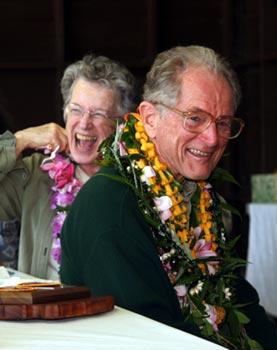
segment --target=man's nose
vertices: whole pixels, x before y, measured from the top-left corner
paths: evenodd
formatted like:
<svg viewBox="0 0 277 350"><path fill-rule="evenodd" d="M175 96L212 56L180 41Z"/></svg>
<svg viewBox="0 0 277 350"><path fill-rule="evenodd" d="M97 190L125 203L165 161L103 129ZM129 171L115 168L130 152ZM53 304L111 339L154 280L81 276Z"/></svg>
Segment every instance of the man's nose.
<svg viewBox="0 0 277 350"><path fill-rule="evenodd" d="M208 127L202 133L203 137L204 137L206 142L211 146L216 145L218 141L218 132L216 124L213 120Z"/></svg>

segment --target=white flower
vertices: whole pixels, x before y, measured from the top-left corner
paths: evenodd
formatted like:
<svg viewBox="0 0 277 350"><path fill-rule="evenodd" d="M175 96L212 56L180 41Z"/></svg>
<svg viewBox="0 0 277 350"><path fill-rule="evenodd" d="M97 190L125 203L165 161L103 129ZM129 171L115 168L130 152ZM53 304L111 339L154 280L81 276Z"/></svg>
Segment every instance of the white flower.
<svg viewBox="0 0 277 350"><path fill-rule="evenodd" d="M169 252L164 253L161 257L160 256L161 261L164 261L171 257L171 253Z"/></svg>
<svg viewBox="0 0 277 350"><path fill-rule="evenodd" d="M196 294L199 294L201 291L203 287L203 283L202 281L198 281L198 283L195 287L190 289L190 295L192 295L192 296Z"/></svg>
<svg viewBox="0 0 277 350"><path fill-rule="evenodd" d="M230 288L225 288L224 290L225 298L228 300L230 300L230 298L232 295L231 291L230 293Z"/></svg>
<svg viewBox="0 0 277 350"><path fill-rule="evenodd" d="M142 182L146 182L148 186L149 184L150 186L150 183L148 179L148 178L153 177L157 174L155 173L154 169L150 166L146 166L142 169L142 173L141 178L140 176Z"/></svg>
<svg viewBox="0 0 277 350"><path fill-rule="evenodd" d="M138 165L137 165L135 160L134 159L131 163L131 165L134 169L138 169Z"/></svg>
<svg viewBox="0 0 277 350"><path fill-rule="evenodd" d="M156 207L160 212L165 211L171 208L173 204L171 198L167 196L163 196L159 197L154 197L154 202Z"/></svg>

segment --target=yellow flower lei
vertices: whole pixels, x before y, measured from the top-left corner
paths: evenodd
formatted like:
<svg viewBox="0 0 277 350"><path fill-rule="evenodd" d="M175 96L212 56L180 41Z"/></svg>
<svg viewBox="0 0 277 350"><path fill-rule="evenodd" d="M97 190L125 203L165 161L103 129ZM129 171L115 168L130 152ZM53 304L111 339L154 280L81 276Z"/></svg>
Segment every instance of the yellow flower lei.
<svg viewBox="0 0 277 350"><path fill-rule="evenodd" d="M169 171L167 165L161 162L158 157L154 144L150 141L148 136L145 131L144 126L140 119L140 115L136 113L131 114L138 120L134 125L136 131L135 136L136 140L140 143L140 148L130 148L126 147L127 151L130 155L143 153L145 157L135 161L136 164L141 170L150 163L159 176L159 181L157 176L150 177L149 180L151 189L154 195L158 196L167 195L171 200L173 204L170 210L172 215L169 219L169 227L179 238L181 242L190 245L194 237L192 228L188 229L188 204L184 202L183 196L180 192L178 187L174 183L174 177ZM200 222L200 226L204 233L204 237L205 241L214 241L215 237L211 231L212 225L212 215L209 210L211 199L209 192L204 190L206 183L205 181L198 181L197 184L201 190L200 195L198 218ZM212 250L216 251L217 247L217 243L213 243ZM195 251L192 248L191 252L192 258L196 257ZM202 264L199 264L202 270L206 268ZM124 131L130 131L126 127Z"/></svg>

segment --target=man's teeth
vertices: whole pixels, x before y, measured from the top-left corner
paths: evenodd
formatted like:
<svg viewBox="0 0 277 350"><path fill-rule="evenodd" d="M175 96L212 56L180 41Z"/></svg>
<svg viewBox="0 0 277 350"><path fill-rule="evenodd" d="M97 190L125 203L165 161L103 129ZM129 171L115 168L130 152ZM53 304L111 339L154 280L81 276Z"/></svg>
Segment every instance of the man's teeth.
<svg viewBox="0 0 277 350"><path fill-rule="evenodd" d="M199 151L201 150L190 148L190 151L192 154L204 156L209 156L210 154L210 153Z"/></svg>
<svg viewBox="0 0 277 350"><path fill-rule="evenodd" d="M92 136L86 135L76 134L77 141L78 140L85 141L96 142L97 138L96 136Z"/></svg>

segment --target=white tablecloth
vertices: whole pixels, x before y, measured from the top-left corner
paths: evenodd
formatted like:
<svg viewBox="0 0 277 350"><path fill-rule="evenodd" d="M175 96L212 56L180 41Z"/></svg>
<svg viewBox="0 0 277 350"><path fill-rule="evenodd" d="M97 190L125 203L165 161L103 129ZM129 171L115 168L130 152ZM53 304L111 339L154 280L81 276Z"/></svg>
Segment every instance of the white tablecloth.
<svg viewBox="0 0 277 350"><path fill-rule="evenodd" d="M277 298L276 294L277 290L277 204L260 204L252 203L248 205L248 210L250 217L249 239L248 250L248 259L249 263L246 272L246 278L258 291L260 298L260 302L265 308L267 312L276 317L277 317Z"/></svg>
<svg viewBox="0 0 277 350"><path fill-rule="evenodd" d="M0 321L0 349L19 350L69 350L78 349L108 350L112 349L125 350L172 350L176 349L203 350L220 350L225 348L174 328L165 325L119 307L115 307L113 311L98 315L62 320L40 320L18 321ZM13 271L14 275L24 278L32 277L27 275Z"/></svg>
<svg viewBox="0 0 277 350"><path fill-rule="evenodd" d="M204 350L219 350L224 348L215 344L189 334L167 326L121 308L116 307L113 311L100 315L65 320L53 321L31 320L33 321L0 321L0 349L21 350L50 350L54 349L59 350L83 349L106 350L114 349L123 350L171 350L175 349Z"/></svg>

